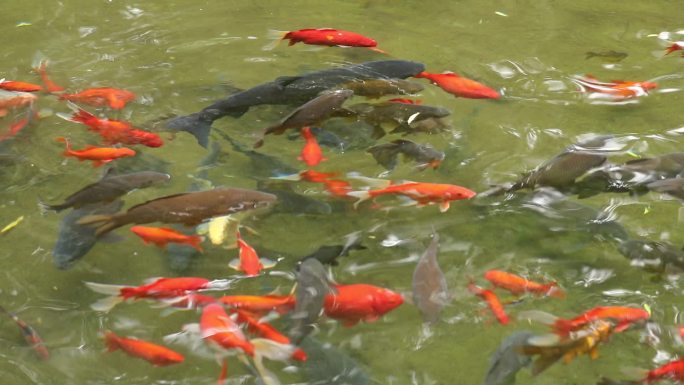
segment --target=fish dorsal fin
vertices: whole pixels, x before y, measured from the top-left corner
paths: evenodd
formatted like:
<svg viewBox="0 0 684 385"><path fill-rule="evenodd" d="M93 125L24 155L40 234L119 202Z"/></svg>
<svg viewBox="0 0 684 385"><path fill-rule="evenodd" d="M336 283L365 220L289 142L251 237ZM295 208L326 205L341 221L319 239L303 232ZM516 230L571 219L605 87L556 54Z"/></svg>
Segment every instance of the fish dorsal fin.
<svg viewBox="0 0 684 385"><path fill-rule="evenodd" d="M285 87L295 81L300 79L302 77L300 76L283 76L275 79L274 82L275 83L282 87Z"/></svg>
<svg viewBox="0 0 684 385"><path fill-rule="evenodd" d="M130 211L141 206L148 204L152 202L173 198L184 195L191 194L186 192L187 193L180 193L166 196L147 201L131 207L127 210Z"/></svg>

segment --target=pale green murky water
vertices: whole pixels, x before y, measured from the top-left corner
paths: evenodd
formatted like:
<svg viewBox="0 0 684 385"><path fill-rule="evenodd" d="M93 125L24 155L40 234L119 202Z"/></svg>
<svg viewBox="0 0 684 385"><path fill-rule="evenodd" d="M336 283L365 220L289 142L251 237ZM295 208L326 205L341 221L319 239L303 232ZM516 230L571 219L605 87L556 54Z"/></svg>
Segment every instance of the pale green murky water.
<svg viewBox="0 0 684 385"><path fill-rule="evenodd" d="M141 123L170 113L191 114L227 94L221 83L244 89L283 75L292 75L345 62L359 62L386 58L368 50L281 45L272 51L262 51L269 29L287 30L310 27L336 27L372 36L393 57L424 62L429 72L456 71L504 91L505 98L497 102L456 98L430 86L419 97L426 104L450 108L452 130L440 135L416 135L410 139L432 145L448 154L440 170L419 173L405 163L388 176L393 179L454 183L482 192L491 184L507 182L553 156L585 133L633 135L627 147L644 157L682 150L680 137L666 132L681 126L682 60L675 54L662 58L664 44L651 34L678 30L684 5L677 2L518 1L495 5L477 1L412 2L146 1L4 1L0 22L4 44L0 58L0 78L39 82L29 68L37 50L50 58L52 79L72 90L109 85L134 91L140 98L115 117ZM605 234L585 224L598 214L576 215L575 203L612 213L629 235L684 245L678 200L661 201L656 193L635 198L605 193L579 202L574 196L549 219L518 200L497 204L497 200L454 202L449 212L440 215L436 207L405 207L386 212L366 208L356 212L323 193L319 185L301 183L294 189L338 208L328 215L276 213L247 221L261 236L248 238L254 246L291 255L275 268L289 272L298 256L304 256L323 244L339 244L345 234L362 229L367 249L342 260L333 273L340 283L365 282L410 294L414 262L405 258L422 251L433 226L442 236L440 260L454 298L438 325L425 335L417 309L407 303L375 323L345 328L333 321L323 322L317 339L331 343L359 362L377 384L472 384L482 382L490 355L506 335L529 326L517 322L505 327L495 324L480 302L465 291L468 276L479 278L484 271L495 268L556 280L569 292L566 300L530 299L508 308L512 315L523 309L539 309L568 317L599 304L649 305L661 333L659 343L645 346L643 332L633 331L615 336L594 362L583 356L568 366L559 364L537 378L521 372L518 384L594 384L601 375L619 378L623 366L651 367L683 352L666 328L683 322L680 275L673 275L659 281L627 261ZM104 328L156 342L199 318L193 311L166 313L143 302L121 305L105 316L88 307L101 296L86 289L81 281L137 285L149 277L187 275L219 278L233 273L226 265L237 253L210 247L185 272L174 272L165 256L121 228L123 241L98 245L70 271L57 270L50 259L62 214L40 214L38 198L54 203L98 177L100 170L61 156L62 147L52 139L68 135L83 144L95 138L82 127L52 116L35 123L3 148L19 157L17 164L0 168L0 227L23 215L23 223L0 239L0 303L37 328L53 354L48 362L37 361L9 319L0 320L0 384L215 384L218 368L215 361L174 344L187 358L184 364L159 369L119 353L105 354L99 331ZM160 149L141 148L174 176L170 185L136 192L126 198L127 206L188 189L206 152L187 133L162 134L168 143ZM577 93L568 76L589 73L601 79L658 80L659 91L628 105L594 105ZM254 174L268 174L214 133L226 154L208 173L213 184L255 188ZM256 107L239 119L224 118L213 126L247 146L288 108ZM317 169L338 172L359 171L371 177L385 171L358 145L345 151L323 148L329 160ZM271 137L261 150L300 170L300 141ZM233 293L266 293L279 286L284 293L292 284L279 276L240 282ZM626 51L628 57L616 65L585 57L586 51ZM305 383L305 375L283 371L281 363L267 364L286 383ZM37 106L64 113L69 110L52 96L41 96ZM247 372L233 360L230 383L240 384ZM411 241L391 248L381 241L395 237ZM632 159L623 153L610 159L616 162Z"/></svg>

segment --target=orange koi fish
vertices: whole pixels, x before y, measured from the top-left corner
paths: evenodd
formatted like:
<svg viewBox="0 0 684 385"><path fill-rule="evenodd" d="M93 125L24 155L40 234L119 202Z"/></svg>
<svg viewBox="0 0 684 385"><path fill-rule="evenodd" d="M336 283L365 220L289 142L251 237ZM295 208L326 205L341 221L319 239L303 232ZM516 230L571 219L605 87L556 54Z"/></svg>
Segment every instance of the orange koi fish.
<svg viewBox="0 0 684 385"><path fill-rule="evenodd" d="M324 182L325 187L329 194L339 197L345 197L349 196L348 194L352 192L352 188L351 184L343 180L331 179Z"/></svg>
<svg viewBox="0 0 684 385"><path fill-rule="evenodd" d="M74 94L62 94L58 97L62 100L68 100L74 102L79 102L88 104L94 106L108 106L113 109L123 109L127 103L135 99L135 94L127 90L112 88L90 88Z"/></svg>
<svg viewBox="0 0 684 385"><path fill-rule="evenodd" d="M418 105L422 104L422 100L413 99L403 98L392 98L394 99L389 99L388 102L399 103L410 104L414 104Z"/></svg>
<svg viewBox="0 0 684 385"><path fill-rule="evenodd" d="M49 79L47 72L47 68L48 62L47 60L42 60L34 69L39 75L48 92L53 93L64 91L64 87L59 86Z"/></svg>
<svg viewBox="0 0 684 385"><path fill-rule="evenodd" d="M245 310L254 313L263 313L271 311L275 311L281 314L284 314L294 309L295 303L295 297L291 295L284 296L274 295L256 296L248 295L238 295L234 296L224 296L218 299L220 302L232 308Z"/></svg>
<svg viewBox="0 0 684 385"><path fill-rule="evenodd" d="M75 157L80 160L78 161L89 160L93 161L93 167L99 167L118 158L134 156L137 155L135 151L131 149L123 147L121 148L88 146L81 150L74 150L72 149L69 141L63 137L57 137L56 141L65 143L66 149L62 155L67 156Z"/></svg>
<svg viewBox="0 0 684 385"><path fill-rule="evenodd" d="M255 249L248 244L243 240L238 229L237 234L237 245L239 249L239 258L230 262L229 266L236 270L244 272L247 277L258 276L262 269L269 268L274 266L274 262L264 258L259 258L259 257Z"/></svg>
<svg viewBox="0 0 684 385"><path fill-rule="evenodd" d="M237 314L237 323L247 325L247 330L262 337L284 345L293 345L290 339L281 333L270 324L266 322L261 322L248 312L243 310L236 309L232 311ZM306 353L300 348L294 347L291 358L300 361L306 361L307 357Z"/></svg>
<svg viewBox="0 0 684 385"><path fill-rule="evenodd" d="M38 98L33 94L25 92L16 92L12 91L0 90L0 117L6 116L8 112L8 109L22 107L26 105L30 105Z"/></svg>
<svg viewBox="0 0 684 385"><path fill-rule="evenodd" d="M484 299L497 320L500 323L504 325L508 324L509 318L504 309L498 298L494 292L490 290L480 288L471 282L468 286L468 290L472 293Z"/></svg>
<svg viewBox="0 0 684 385"><path fill-rule="evenodd" d="M41 86L35 84L17 81L9 81L4 79L0 79L0 89L8 91L33 92L42 90Z"/></svg>
<svg viewBox="0 0 684 385"><path fill-rule="evenodd" d="M42 339L39 335L34 328L27 324L16 315L15 313L8 311L1 306L0 307L0 312L4 313L13 320L20 329L23 336L25 340L33 349L40 359L47 360L50 356L49 352Z"/></svg>
<svg viewBox="0 0 684 385"><path fill-rule="evenodd" d="M69 121L84 124L88 126L90 130L100 134L107 144L116 144L120 143L129 145L140 144L150 147L159 147L163 145L163 141L160 136L154 133L137 129L127 122L107 119L100 119L86 111L73 105L69 105L74 111L72 116L58 115Z"/></svg>
<svg viewBox="0 0 684 385"><path fill-rule="evenodd" d="M615 306L601 306L593 308L586 312L572 319L557 319L553 324L554 331L561 336L568 336L571 332L576 330L591 322L598 320L611 319L617 321L618 323L614 330L616 333L626 330L632 324L640 321L650 319L650 314L645 309L638 308Z"/></svg>
<svg viewBox="0 0 684 385"><path fill-rule="evenodd" d="M314 183L323 183L330 179L339 175L338 173L334 172L328 172L330 173L323 172L319 172L312 170L306 170L301 172L300 172L299 176L301 180Z"/></svg>
<svg viewBox="0 0 684 385"><path fill-rule="evenodd" d="M579 86L581 92L591 92L612 97L618 99L625 99L635 97L644 96L648 94L648 90L657 88L657 84L652 82L646 82L623 81L619 80L610 82L602 82L590 75L582 76L576 76L571 79Z"/></svg>
<svg viewBox="0 0 684 385"><path fill-rule="evenodd" d="M680 50L684 50L684 42L674 42L673 44L666 48L666 51L665 55L667 55L675 51ZM682 57L684 57L684 53L683 52Z"/></svg>
<svg viewBox="0 0 684 385"><path fill-rule="evenodd" d="M328 317L341 320L345 326L352 326L356 324L360 321L369 322L373 322L380 318L381 316L403 304L403 299L402 295L385 288L364 284L353 284L349 285L334 285L338 293L332 294L326 294L324 302L324 312Z"/></svg>
<svg viewBox="0 0 684 385"><path fill-rule="evenodd" d="M303 29L295 31L269 31L269 36L274 39L277 39L276 43L281 40L289 40L289 47L300 42L311 45L335 46L358 47L374 48L378 45L375 40L353 32L328 28L322 28L320 29Z"/></svg>
<svg viewBox="0 0 684 385"><path fill-rule="evenodd" d="M439 203L441 212L447 211L450 206L450 201L456 200L469 199L475 196L475 192L466 188L457 185L428 183L409 182L401 184L391 185L381 189L362 191L353 191L346 194L358 198L354 205L355 209L363 201L382 195L393 194L406 196L412 199L422 206L430 204Z"/></svg>
<svg viewBox="0 0 684 385"><path fill-rule="evenodd" d="M12 124L7 131L7 132L0 134L0 142L11 138L15 136L24 128L29 124L31 116L33 115L33 111L29 111L29 116L19 120Z"/></svg>
<svg viewBox="0 0 684 385"><path fill-rule="evenodd" d="M650 384L652 382L664 379L668 379L674 381L684 381L684 358L675 360L661 366L655 369L648 371L644 380L645 381Z"/></svg>
<svg viewBox="0 0 684 385"><path fill-rule="evenodd" d="M204 251L199 244L203 241L203 237L196 235L186 235L171 228L161 228L141 226L134 226L129 229L144 240L145 244L152 243L161 248L165 248L168 243L176 243L185 244L191 246L202 253Z"/></svg>
<svg viewBox="0 0 684 385"><path fill-rule="evenodd" d="M142 340L131 338L127 338L118 336L111 331L107 331L104 336L108 351L111 352L120 349L129 355L134 357L141 358L151 363L156 366L166 366L183 362L184 356L166 347Z"/></svg>
<svg viewBox="0 0 684 385"><path fill-rule="evenodd" d="M252 357L254 354L254 347L246 338L236 323L230 318L221 305L215 303L204 306L200 321L200 330L203 339L223 349L240 349Z"/></svg>
<svg viewBox="0 0 684 385"><path fill-rule="evenodd" d="M554 297L562 298L566 295L558 286L556 282L552 282L547 284L542 284L528 280L519 276L507 272L495 270L490 270L484 273L484 278L491 282L492 285L509 291L515 295L521 295L528 292L540 295L546 295Z"/></svg>
<svg viewBox="0 0 684 385"><path fill-rule="evenodd" d="M315 136L311 132L309 127L303 127L301 130L301 135L305 138L306 142L304 146L298 159L304 161L308 166L312 167L318 165L322 161L328 160L323 155L320 147Z"/></svg>
<svg viewBox="0 0 684 385"><path fill-rule="evenodd" d="M458 97L478 99L498 99L501 97L499 93L493 89L473 80L465 78L451 72L446 72L439 74L426 72L422 72L414 76L416 78L426 78L447 92Z"/></svg>

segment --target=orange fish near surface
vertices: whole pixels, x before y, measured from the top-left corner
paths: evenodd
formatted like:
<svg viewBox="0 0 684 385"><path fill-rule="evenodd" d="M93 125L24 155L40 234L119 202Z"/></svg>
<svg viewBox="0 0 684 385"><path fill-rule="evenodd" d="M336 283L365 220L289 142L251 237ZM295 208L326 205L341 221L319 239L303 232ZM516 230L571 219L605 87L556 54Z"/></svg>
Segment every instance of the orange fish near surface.
<svg viewBox="0 0 684 385"><path fill-rule="evenodd" d="M254 296L252 295L237 295L233 296L224 296L218 299L220 302L232 308L241 309L254 313L266 313L271 311L275 311L281 314L284 314L293 309L295 305L295 297L291 295L282 296L276 295Z"/></svg>
<svg viewBox="0 0 684 385"><path fill-rule="evenodd" d="M290 46L300 42L311 45L338 46L361 47L371 48L378 46L375 40L353 32L328 28L322 28L320 29L303 29L295 31L286 32L280 31L273 31L273 37L289 41Z"/></svg>
<svg viewBox="0 0 684 385"><path fill-rule="evenodd" d="M464 187L454 185L446 184L407 182L402 184L390 185L384 188L375 190L349 192L347 195L359 198L354 204L356 208L360 202L382 195L393 194L406 196L414 200L420 205L425 205L439 203L441 212L447 211L450 206L450 201L457 200L469 199L475 196L475 192Z"/></svg>
<svg viewBox="0 0 684 385"><path fill-rule="evenodd" d="M6 133L0 133L0 142L11 138L15 136L24 128L29 124L30 120L30 116L19 120L12 124L9 128ZM34 114L30 110L29 114Z"/></svg>
<svg viewBox="0 0 684 385"><path fill-rule="evenodd" d="M34 70L39 74L41 78L43 83L47 89L48 92L53 93L64 91L64 88L54 83L48 76L47 71L47 67L48 63L46 60L42 60Z"/></svg>
<svg viewBox="0 0 684 385"><path fill-rule="evenodd" d="M0 89L11 91L30 92L34 92L42 90L42 87L38 85L30 83L15 81L9 81L2 79L0 82Z"/></svg>
<svg viewBox="0 0 684 385"><path fill-rule="evenodd" d="M274 328L271 324L257 320L255 316L244 310L236 309L232 311L237 314L237 321L238 323L247 325L248 331L275 342L286 345L292 345L291 340ZM307 357L306 353L300 348L294 348L291 358L300 361L306 361Z"/></svg>
<svg viewBox="0 0 684 385"><path fill-rule="evenodd" d="M499 99L500 95L497 91L473 80L465 78L451 72L446 72L439 74L426 72L422 72L414 76L416 78L426 78L447 92L459 97L478 99Z"/></svg>
<svg viewBox="0 0 684 385"><path fill-rule="evenodd" d="M82 150L73 150L68 140L62 137L59 137L55 140L66 144L66 149L63 154L65 156L71 156L79 159L79 161L88 160L93 161L93 167L99 167L118 158L135 156L137 154L134 150L127 148L102 147L88 146Z"/></svg>
<svg viewBox="0 0 684 385"><path fill-rule="evenodd" d="M106 119L100 119L86 111L74 106L75 113L69 117L63 117L70 121L84 124L88 126L90 130L99 133L107 144L116 144L120 143L130 145L141 144L150 147L159 147L163 145L163 140L157 134L137 129L129 123L122 121Z"/></svg>
<svg viewBox="0 0 684 385"><path fill-rule="evenodd" d="M305 127L301 129L301 134L304 138L306 142L304 146L298 159L304 161L308 166L312 167L318 165L322 161L328 160L323 155L320 147L315 136L311 132L309 127Z"/></svg>
<svg viewBox="0 0 684 385"><path fill-rule="evenodd" d="M152 243L161 248L165 248L168 243L177 243L189 245L201 252L204 252L200 245L203 240L202 236L194 235L187 235L179 232L171 228L161 228L141 226L134 226L129 229L137 235L142 238L145 243Z"/></svg>
<svg viewBox="0 0 684 385"><path fill-rule="evenodd" d="M504 271L490 270L484 273L484 278L491 282L492 285L509 291L515 295L521 295L528 292L540 295L546 295L554 297L563 298L565 295L563 291L558 287L557 283L553 282L546 284L541 284Z"/></svg>
<svg viewBox="0 0 684 385"><path fill-rule="evenodd" d="M590 75L583 76L576 76L572 78L573 80L583 92L594 92L600 96L603 95L617 99L625 99L647 95L649 90L657 88L657 84L652 82L639 82L618 80L610 82L603 82Z"/></svg>
<svg viewBox="0 0 684 385"><path fill-rule="evenodd" d="M230 267L236 270L244 272L247 277L258 276L262 269L273 267L273 262L265 259L260 259L255 249L248 244L243 240L238 229L237 234L237 245L239 249L239 259L231 261Z"/></svg>
<svg viewBox="0 0 684 385"><path fill-rule="evenodd" d="M94 106L108 106L113 109L123 109L127 103L135 99L135 94L127 90L112 88L90 88L74 94L62 94L58 97L62 100L68 100L74 102L79 102L88 104Z"/></svg>
<svg viewBox="0 0 684 385"><path fill-rule="evenodd" d="M324 311L327 317L342 320L345 326L352 326L356 324L360 321L371 322L375 321L388 312L403 304L403 299L402 295L385 288L364 284L353 284L349 285L335 285L336 294L327 294L324 301Z"/></svg>
<svg viewBox="0 0 684 385"><path fill-rule="evenodd" d="M644 380L649 384L655 381L662 380L666 379L674 381L684 381L684 358L672 361L655 369L648 371Z"/></svg>
<svg viewBox="0 0 684 385"><path fill-rule="evenodd" d="M614 330L616 333L626 330L632 324L641 321L649 319L651 315L646 310L638 308L615 306L604 306L602 307L596 307L570 320L562 319L557 319L553 325L555 332L562 336L567 336L571 332L576 330L591 322L598 320L612 319L618 322Z"/></svg>
<svg viewBox="0 0 684 385"><path fill-rule="evenodd" d="M224 349L241 349L250 356L254 356L254 347L246 338L236 323L231 319L220 304L209 304L203 308L200 323L200 329L202 338Z"/></svg>
<svg viewBox="0 0 684 385"><path fill-rule="evenodd" d="M496 295L493 291L480 288L471 282L468 286L468 290L472 293L480 297L486 301L488 305L498 322L504 325L508 324L509 318L504 309L501 303Z"/></svg>
<svg viewBox="0 0 684 385"><path fill-rule="evenodd" d="M134 357L141 358L151 363L156 366L166 366L183 362L184 356L166 347L142 340L122 337L118 336L110 331L106 331L104 338L109 352L119 349Z"/></svg>

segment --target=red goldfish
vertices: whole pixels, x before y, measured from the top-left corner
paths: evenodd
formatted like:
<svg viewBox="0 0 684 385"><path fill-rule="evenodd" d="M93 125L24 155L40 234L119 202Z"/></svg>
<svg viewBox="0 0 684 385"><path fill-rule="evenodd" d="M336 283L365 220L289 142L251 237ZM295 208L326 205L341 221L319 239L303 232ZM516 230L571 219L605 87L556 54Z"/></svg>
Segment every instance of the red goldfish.
<svg viewBox="0 0 684 385"><path fill-rule="evenodd" d="M9 81L1 78L0 83L0 89L11 91L30 92L34 92L42 90L41 86L29 83L22 82L16 81Z"/></svg>
<svg viewBox="0 0 684 385"><path fill-rule="evenodd" d="M447 92L459 97L478 99L499 99L500 95L498 92L476 81L462 77L452 72L445 72L441 74L422 72L414 76L416 78L426 78Z"/></svg>
<svg viewBox="0 0 684 385"><path fill-rule="evenodd" d="M491 282L492 285L509 291L515 295L520 295L529 292L540 295L547 295L555 297L562 298L565 296L564 292L559 288L555 282L544 284L537 283L507 272L495 270L490 270L484 273L484 278Z"/></svg>
<svg viewBox="0 0 684 385"><path fill-rule="evenodd" d="M673 44L668 47L667 47L665 55L666 54L667 55L675 51L680 50L684 50L684 42L674 42ZM684 53L683 52L682 57L684 57Z"/></svg>
<svg viewBox="0 0 684 385"><path fill-rule="evenodd" d="M643 82L623 81L619 80L610 82L603 82L599 81L594 77L590 75L585 75L584 77L578 76L573 77L573 81L578 85L581 91L586 92L592 92L618 99L625 99L635 97L644 96L648 94L648 90L657 88L657 84L652 82Z"/></svg>
<svg viewBox="0 0 684 385"><path fill-rule="evenodd" d="M202 338L224 349L241 349L250 356L254 356L254 347L246 338L236 323L231 319L220 304L210 304L203 308L200 323L200 327Z"/></svg>
<svg viewBox="0 0 684 385"><path fill-rule="evenodd" d="M119 158L134 156L137 154L134 150L127 148L102 147L88 146L81 150L73 150L69 142L66 138L60 137L55 140L66 144L66 149L63 154L65 156L77 157L79 161L88 160L93 161L93 167L99 167L106 163Z"/></svg>
<svg viewBox="0 0 684 385"><path fill-rule="evenodd" d="M161 248L165 248L168 243L179 243L191 246L201 252L204 252L200 245L203 240L202 236L194 235L186 235L171 228L160 228L141 226L134 226L129 229L137 235L142 238L145 243L152 243Z"/></svg>
<svg viewBox="0 0 684 385"><path fill-rule="evenodd" d="M407 182L402 184L390 185L382 189L362 191L353 191L346 194L360 199L353 205L356 207L363 201L382 195L391 194L396 194L406 196L414 200L420 205L426 205L436 203L440 203L440 211L444 212L448 210L450 206L450 201L455 200L469 199L476 195L475 192L463 187L455 185L430 183Z"/></svg>
<svg viewBox="0 0 684 385"><path fill-rule="evenodd" d="M617 333L625 330L633 323L640 321L650 319L650 314L646 310L638 308L615 306L605 306L603 307L596 307L570 320L562 319L558 319L553 323L553 327L556 333L562 336L567 336L571 332L576 330L591 322L598 320L611 319L617 321L618 323L614 330Z"/></svg>
<svg viewBox="0 0 684 385"><path fill-rule="evenodd" d="M28 104L32 104L37 98L36 96L30 93L24 92L17 92L2 90L0 90L0 117L7 115L8 109L20 107L24 106Z"/></svg>
<svg viewBox="0 0 684 385"><path fill-rule="evenodd" d="M509 318L495 293L493 291L480 288L471 282L468 286L468 290L472 293L480 297L486 301L488 305L498 322L504 325L508 324Z"/></svg>
<svg viewBox="0 0 684 385"><path fill-rule="evenodd" d="M387 289L371 285L363 284L353 284L349 285L335 285L337 292L336 294L326 294L324 304L324 311L327 316L331 318L342 320L345 326L352 326L356 324L360 321L371 322L375 321L383 315L399 306L403 303L403 297L399 294Z"/></svg>
<svg viewBox="0 0 684 385"><path fill-rule="evenodd" d="M661 380L668 380L677 383L684 381L684 358L680 358L669 362L655 369L650 370L639 369L629 370L629 373L632 373L636 376L642 377L642 380L648 384Z"/></svg>
<svg viewBox="0 0 684 385"><path fill-rule="evenodd" d="M41 78L43 83L47 89L49 93L54 93L64 91L64 88L56 84L50 80L47 74L47 65L48 63L45 59L38 64L38 66L34 68Z"/></svg>
<svg viewBox="0 0 684 385"><path fill-rule="evenodd" d="M29 124L30 120L30 116L19 120L12 124L7 131L7 132L0 134L0 142L11 138L15 136L24 128ZM32 114L32 112L29 113Z"/></svg>
<svg viewBox="0 0 684 385"><path fill-rule="evenodd" d="M338 173L332 172L327 173L323 172L319 172L312 170L302 171L299 175L300 179L306 181L314 183L323 183L332 178L338 176Z"/></svg>
<svg viewBox="0 0 684 385"><path fill-rule="evenodd" d="M104 337L109 352L114 351L118 349L122 350L131 356L141 358L151 363L156 366L166 366L183 362L184 356L168 348L142 340L130 338L126 338L118 336L109 330Z"/></svg>
<svg viewBox="0 0 684 385"><path fill-rule="evenodd" d="M388 102L399 103L410 104L414 104L418 105L422 104L422 100L418 100L403 98L392 98L394 99L389 99Z"/></svg>
<svg viewBox="0 0 684 385"><path fill-rule="evenodd" d="M274 310L279 313L282 314L286 313L294 308L295 302L295 297L292 295L283 296L273 295L258 296L246 295L238 295L234 296L224 296L218 299L220 302L230 307L238 309L243 309L250 312L259 313L268 312Z"/></svg>
<svg viewBox="0 0 684 385"><path fill-rule="evenodd" d="M107 105L113 109L123 109L127 103L135 99L135 94L127 90L112 88L90 88L74 94L62 94L58 97L63 100L68 100L74 102L79 102L88 104L94 106L103 106Z"/></svg>
<svg viewBox="0 0 684 385"><path fill-rule="evenodd" d="M0 307L0 312L4 313L13 320L20 329L21 333L25 340L33 349L40 359L47 360L50 356L49 352L42 339L38 334L33 328L18 317L17 315L12 312L8 311L1 306Z"/></svg>
<svg viewBox="0 0 684 385"><path fill-rule="evenodd" d="M238 323L247 325L248 330L252 333L260 335L262 337L284 345L292 345L291 340L277 330L270 324L266 322L262 322L254 318L254 316L243 310L236 309L232 311L237 314L237 321ZM294 348L292 355L292 358L299 361L306 361L307 355L301 348Z"/></svg>
<svg viewBox="0 0 684 385"><path fill-rule="evenodd" d="M238 229L237 234L237 245L239 249L239 259L231 261L229 265L233 269L244 272L247 277L258 276L262 269L272 267L274 263L266 259L260 259L255 249L245 242L242 238Z"/></svg>
<svg viewBox="0 0 684 385"><path fill-rule="evenodd" d="M100 119L84 110L72 105L72 109L74 109L74 114L70 116L61 116L67 120L87 125L91 130L100 134L107 144L115 144L119 143L131 145L140 144L150 147L159 147L163 145L163 141L157 134L137 129L129 123L122 121L106 119Z"/></svg>
<svg viewBox="0 0 684 385"><path fill-rule="evenodd" d="M318 165L322 161L328 160L323 155L320 147L315 136L311 132L309 127L303 127L300 134L304 137L306 142L304 146L298 159L304 161L308 166L312 167Z"/></svg>
<svg viewBox="0 0 684 385"><path fill-rule="evenodd" d="M290 46L300 42L311 45L338 46L361 47L373 48L377 46L377 42L372 39L356 33L347 31L328 28L323 28L319 29L303 29L295 31L270 31L271 37L281 40L288 40Z"/></svg>

